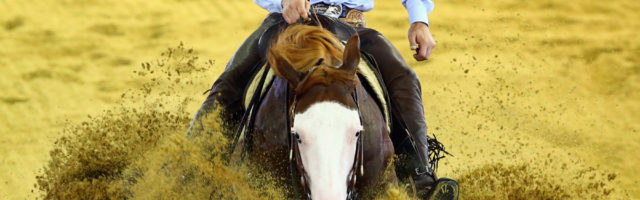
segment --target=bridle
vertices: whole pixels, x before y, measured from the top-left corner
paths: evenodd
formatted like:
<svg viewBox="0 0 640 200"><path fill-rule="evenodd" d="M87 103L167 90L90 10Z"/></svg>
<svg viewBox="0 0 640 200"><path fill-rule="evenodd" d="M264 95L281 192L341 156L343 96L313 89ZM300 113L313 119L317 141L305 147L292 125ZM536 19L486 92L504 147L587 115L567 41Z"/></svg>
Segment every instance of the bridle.
<svg viewBox="0 0 640 200"><path fill-rule="evenodd" d="M288 128L290 144L289 158L290 162L291 177L295 187L297 186L295 182L297 178L294 173L298 166L299 168L300 178L300 184L308 199L311 200L311 192L308 184L309 178L307 173L304 168L301 157L299 147L298 145L302 142L298 133L293 130L294 115L297 103L297 95L293 94L293 100L289 108L288 117ZM363 142L363 135L361 134L362 130L359 130L356 134L357 140L356 149L353 166L348 174L346 182L347 186L347 199L350 200L357 199L356 182L359 170L359 176L364 176L364 171L363 166L364 162L363 157L364 157ZM351 94L356 106L361 125L363 128L363 121L358 100L357 87L354 87L353 93ZM317 69L313 68L307 73L307 77Z"/></svg>

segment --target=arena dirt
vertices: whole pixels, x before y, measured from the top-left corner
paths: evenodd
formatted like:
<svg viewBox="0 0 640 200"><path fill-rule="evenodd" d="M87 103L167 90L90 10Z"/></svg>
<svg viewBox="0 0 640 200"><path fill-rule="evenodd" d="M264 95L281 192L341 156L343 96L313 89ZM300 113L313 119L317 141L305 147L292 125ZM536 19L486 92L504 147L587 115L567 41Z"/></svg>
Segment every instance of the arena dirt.
<svg viewBox="0 0 640 200"><path fill-rule="evenodd" d="M223 131L213 113L207 130L194 138L184 137L190 121L205 96L201 95L209 87L239 44L258 24L266 13L249 1L130 1L118 3L103 1L43 1L26 0L0 2L4 12L0 13L0 118L0 199L48 198L52 199L155 198L198 198L277 199L285 197L287 189L267 174L247 174L258 169L228 165L223 162L226 140L220 136ZM639 199L637 166L640 153L640 138L637 133L640 128L640 43L635 39L640 29L638 18L639 3L633 0L568 2L564 1L436 1L436 10L430 16L432 31L438 43L431 61L418 63L412 60L406 43L407 17L401 5L394 1L376 1L376 9L367 15L368 25L379 30L392 41L420 77L429 130L445 143L452 154L441 162L438 175L459 179L464 199ZM382 193L381 199L405 199L410 197L401 189L393 188Z"/></svg>

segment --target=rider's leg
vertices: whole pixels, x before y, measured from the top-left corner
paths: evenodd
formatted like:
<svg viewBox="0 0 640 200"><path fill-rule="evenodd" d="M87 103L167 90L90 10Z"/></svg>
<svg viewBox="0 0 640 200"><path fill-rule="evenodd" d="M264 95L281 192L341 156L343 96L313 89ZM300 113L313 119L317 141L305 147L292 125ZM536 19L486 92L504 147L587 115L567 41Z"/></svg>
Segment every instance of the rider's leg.
<svg viewBox="0 0 640 200"><path fill-rule="evenodd" d="M411 150L415 148L414 152L409 151L412 155L407 155L416 159L408 159L416 162L410 164L416 167L428 165L426 124L421 97L421 87L417 76L404 60L392 44L378 32L372 29L365 29L358 30L361 40L361 49L366 52L372 55L378 65L380 71L385 84L388 89L393 109L394 115L405 122L409 131L408 140L409 144L400 146L411 146ZM403 151L404 148L398 150Z"/></svg>
<svg viewBox="0 0 640 200"><path fill-rule="evenodd" d="M409 170L412 177L419 192L435 192L431 189L436 185L438 179L433 171L429 168L427 134L427 126L424 114L421 96L421 87L417 76L404 60L401 55L390 42L380 33L372 29L362 28L357 30L361 40L361 50L371 55L378 65L380 71L385 84L388 89L395 117L405 122L407 130L409 134L397 134L393 136L395 149L406 156L404 160L404 166L399 166L400 170Z"/></svg>
<svg viewBox="0 0 640 200"><path fill-rule="evenodd" d="M252 73L258 66L263 58L259 55L258 45L260 37L265 31L268 28L283 21L283 19L280 14L272 13L264 20L258 29L251 34L242 44L229 61L224 71L213 84L208 96L196 114L189 129L188 134L193 131L202 130L203 126L203 121L209 113L215 110L215 102L219 103L224 109L222 115L225 121L237 121L241 116L243 111L242 104L242 96Z"/></svg>

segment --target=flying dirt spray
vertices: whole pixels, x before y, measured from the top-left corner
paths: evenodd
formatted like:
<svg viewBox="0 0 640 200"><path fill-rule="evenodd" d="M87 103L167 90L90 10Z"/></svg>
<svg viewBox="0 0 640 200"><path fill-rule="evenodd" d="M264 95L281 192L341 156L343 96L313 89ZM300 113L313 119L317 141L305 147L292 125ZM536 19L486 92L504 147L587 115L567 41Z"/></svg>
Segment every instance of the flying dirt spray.
<svg viewBox="0 0 640 200"><path fill-rule="evenodd" d="M198 59L197 53L181 44L164 52L157 61L143 64L134 73L144 81L142 87L125 92L121 97L120 106L104 111L100 116L90 116L83 121L68 126L50 153L51 158L37 178L36 188L40 190L44 199L254 199L284 199L288 197L290 186L276 177L271 177L268 172L253 166L228 165L225 158L228 151L227 131L219 120L217 113L210 113L205 121L203 131L185 135L192 117L187 110L189 104L201 100L182 96L180 90L197 87L194 80L202 79L201 74L211 70L214 62L210 60L202 61ZM538 165L514 164L492 164L468 171L459 176L463 199L572 199L579 198L606 199L613 189L610 183L616 179L616 174L599 173L592 168L579 168L553 167L572 176L552 177ZM377 198L384 199L409 199L408 194L394 185ZM552 155L540 160L547 166L557 165Z"/></svg>

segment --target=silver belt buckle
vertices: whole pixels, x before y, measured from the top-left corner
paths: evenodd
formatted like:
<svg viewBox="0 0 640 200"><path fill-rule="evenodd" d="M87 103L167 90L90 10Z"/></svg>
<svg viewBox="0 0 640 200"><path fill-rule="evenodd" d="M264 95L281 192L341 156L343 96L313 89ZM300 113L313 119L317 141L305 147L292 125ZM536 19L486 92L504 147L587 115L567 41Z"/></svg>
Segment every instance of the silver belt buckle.
<svg viewBox="0 0 640 200"><path fill-rule="evenodd" d="M323 4L325 5L315 5L313 6L314 12L318 13L316 14L321 14L329 17L338 18L341 16L343 7L340 5L329 5Z"/></svg>

